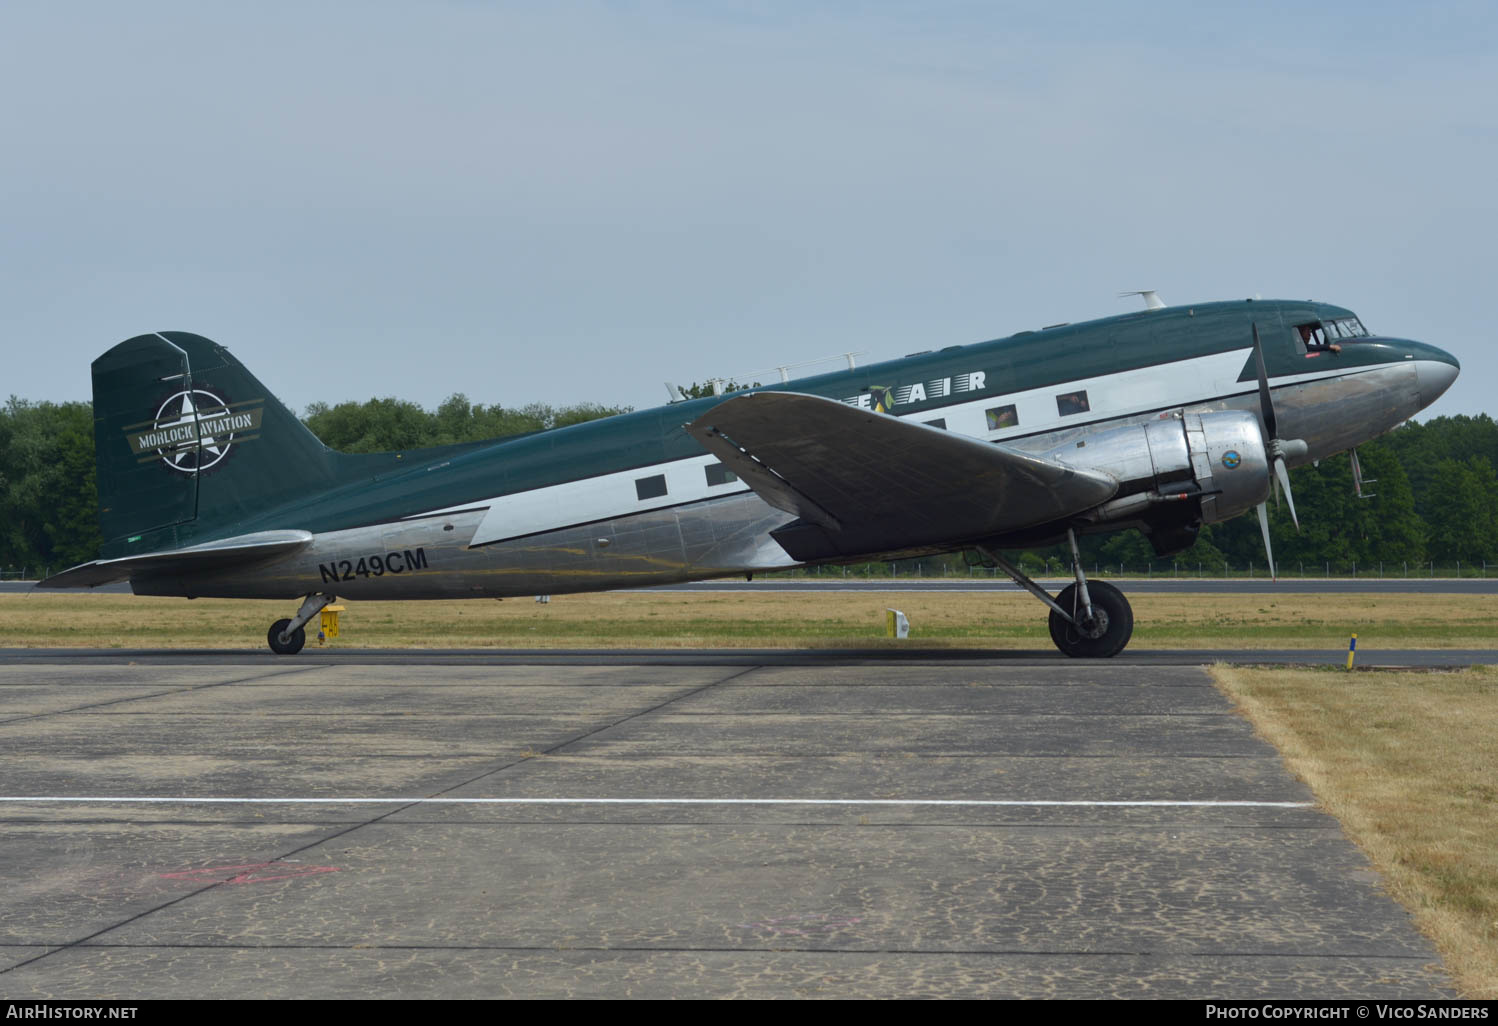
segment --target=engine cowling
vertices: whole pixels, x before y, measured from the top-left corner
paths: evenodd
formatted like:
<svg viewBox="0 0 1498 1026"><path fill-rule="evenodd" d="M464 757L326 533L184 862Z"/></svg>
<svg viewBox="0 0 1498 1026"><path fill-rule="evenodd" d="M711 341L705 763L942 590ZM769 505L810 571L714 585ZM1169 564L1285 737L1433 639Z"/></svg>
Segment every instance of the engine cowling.
<svg viewBox="0 0 1498 1026"><path fill-rule="evenodd" d="M1144 423L1091 434L1049 451L1046 456L1075 466L1103 470L1121 482L1116 497L1085 515L1096 523L1164 520L1179 525L1184 521L1179 509L1150 511L1184 501L1200 512L1184 520L1211 523L1229 519L1265 501L1271 487L1271 470L1262 431L1255 415L1241 411L1174 414Z"/></svg>

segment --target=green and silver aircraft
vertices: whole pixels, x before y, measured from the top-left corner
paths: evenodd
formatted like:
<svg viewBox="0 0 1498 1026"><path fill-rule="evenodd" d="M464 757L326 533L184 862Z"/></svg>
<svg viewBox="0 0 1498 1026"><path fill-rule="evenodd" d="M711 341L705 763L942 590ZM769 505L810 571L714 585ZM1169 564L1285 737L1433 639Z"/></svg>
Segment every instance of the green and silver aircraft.
<svg viewBox="0 0 1498 1026"><path fill-rule="evenodd" d="M1087 579L1075 554L1077 533L1139 528L1163 557L1191 545L1200 527L1257 508L1268 548L1266 501L1276 480L1290 501L1287 467L1327 457L1389 430L1441 396L1459 373L1458 360L1430 344L1370 334L1352 311L1325 303L1251 300L1165 308L1149 295L1150 309L698 400L519 437L400 453L353 456L328 449L222 346L195 334L168 331L131 337L92 364L102 557L40 582L43 588L91 587L127 578L137 595L304 599L297 614L269 627L269 647L287 655L303 648L306 623L333 599L440 599L534 595L648 586L789 568L965 550L1002 569L1049 607L1051 636L1067 655L1105 657L1120 653L1132 635L1132 609L1116 587ZM1053 597L1002 556L1003 549L1071 541L1075 582Z"/></svg>

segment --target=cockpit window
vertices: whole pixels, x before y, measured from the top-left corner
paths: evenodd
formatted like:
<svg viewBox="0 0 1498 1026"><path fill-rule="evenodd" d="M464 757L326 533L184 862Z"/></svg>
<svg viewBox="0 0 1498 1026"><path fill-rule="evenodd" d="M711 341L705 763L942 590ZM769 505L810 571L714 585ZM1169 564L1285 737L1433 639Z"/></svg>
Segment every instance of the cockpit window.
<svg viewBox="0 0 1498 1026"><path fill-rule="evenodd" d="M1356 316L1349 316L1327 320L1314 320L1295 325L1293 329L1293 338L1299 351L1306 356L1313 356L1326 352L1340 352L1342 344L1367 338L1371 335Z"/></svg>
<svg viewBox="0 0 1498 1026"><path fill-rule="evenodd" d="M1310 352L1326 349L1330 343L1327 337L1327 331L1320 322L1313 321L1295 326L1296 338L1303 351Z"/></svg>
<svg viewBox="0 0 1498 1026"><path fill-rule="evenodd" d="M1335 338L1350 339L1368 337L1369 333L1356 317L1352 317L1329 322L1327 326Z"/></svg>
<svg viewBox="0 0 1498 1026"><path fill-rule="evenodd" d="M1341 340L1340 329L1332 322L1311 321L1296 325L1293 331L1293 336L1300 352L1307 357L1315 357L1325 353L1339 353L1341 349Z"/></svg>

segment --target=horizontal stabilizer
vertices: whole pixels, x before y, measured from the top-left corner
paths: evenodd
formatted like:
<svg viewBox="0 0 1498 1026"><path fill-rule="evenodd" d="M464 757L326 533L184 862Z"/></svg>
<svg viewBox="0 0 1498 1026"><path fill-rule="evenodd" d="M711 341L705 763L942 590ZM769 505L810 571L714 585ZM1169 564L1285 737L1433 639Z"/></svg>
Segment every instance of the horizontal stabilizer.
<svg viewBox="0 0 1498 1026"><path fill-rule="evenodd" d="M219 570L293 553L309 545L314 535L304 530L276 530L243 535L200 545L142 555L95 561L79 565L43 580L35 586L40 589L90 588L134 577L158 574L181 574Z"/></svg>
<svg viewBox="0 0 1498 1026"><path fill-rule="evenodd" d="M735 397L715 405L685 429L772 506L798 515L843 554L972 541L1054 521L1104 502L1117 491L1117 482L1105 472L1079 468L1000 445L862 409L835 400L789 392L758 392Z"/></svg>

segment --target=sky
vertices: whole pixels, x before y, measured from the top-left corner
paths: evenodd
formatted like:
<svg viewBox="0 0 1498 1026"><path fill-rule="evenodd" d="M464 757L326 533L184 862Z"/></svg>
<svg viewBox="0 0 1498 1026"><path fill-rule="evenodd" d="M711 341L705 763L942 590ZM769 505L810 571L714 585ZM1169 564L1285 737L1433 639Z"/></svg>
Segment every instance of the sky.
<svg viewBox="0 0 1498 1026"><path fill-rule="evenodd" d="M665 381L776 379L775 366L833 357L802 372L835 370L846 351L866 362L1139 308L1119 290L1154 288L1172 305L1254 296L1325 300L1355 309L1373 332L1433 342L1462 360L1463 376L1426 415L1495 413L1492 297L1498 217L1498 7L1492 4L915 2L620 3L340 0L95 3L6 0L0 29L0 396L59 401L89 398L89 362L120 340L155 329L191 330L225 344L289 407L391 396L433 407L455 392L483 404L599 402L645 408L666 400Z"/></svg>

